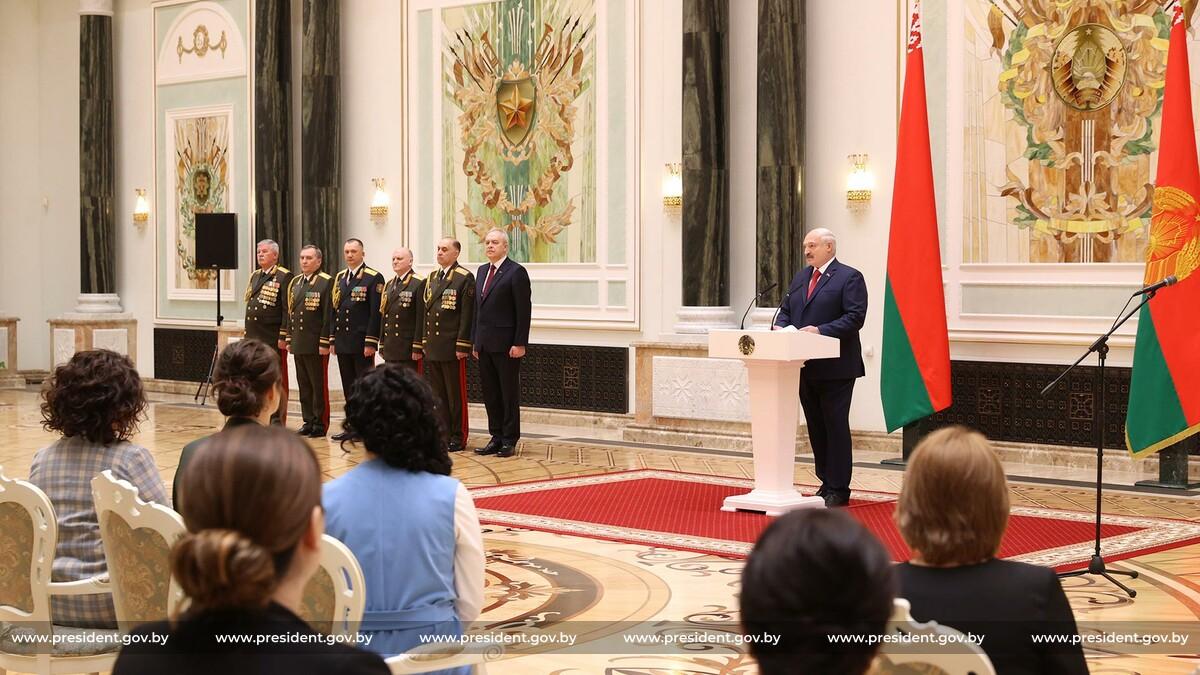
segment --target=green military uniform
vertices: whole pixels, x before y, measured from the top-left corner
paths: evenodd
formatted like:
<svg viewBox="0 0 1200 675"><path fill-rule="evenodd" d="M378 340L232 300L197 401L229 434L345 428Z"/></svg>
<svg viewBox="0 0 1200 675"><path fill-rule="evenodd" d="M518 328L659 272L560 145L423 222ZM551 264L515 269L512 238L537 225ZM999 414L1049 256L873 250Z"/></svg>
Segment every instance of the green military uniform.
<svg viewBox="0 0 1200 675"><path fill-rule="evenodd" d="M470 353L472 349L471 337L475 306L475 278L469 271L456 263L448 271L438 270L430 275L424 288L424 340L419 349L414 343L414 350L423 354L425 374L444 411L449 446L451 450L460 450L467 439L466 360L457 358L456 352Z"/></svg>
<svg viewBox="0 0 1200 675"><path fill-rule="evenodd" d="M282 329L286 310L286 290L292 277L291 272L282 266L275 265L267 270L257 269L252 273L245 293L246 311L244 326L246 338L258 340L266 344L279 355L282 378L282 395L278 410L272 416L272 423L286 424L287 398L289 384L286 351L278 348L278 341L287 339Z"/></svg>
<svg viewBox="0 0 1200 675"><path fill-rule="evenodd" d="M295 360L304 426L308 428L313 436L323 436L328 429L329 412L327 376L328 354L320 355L320 349L329 347L332 320L331 299L333 284L331 276L319 271L310 280L301 275L295 275L287 288L287 310L283 330Z"/></svg>
<svg viewBox="0 0 1200 675"><path fill-rule="evenodd" d="M390 364L398 364L415 369L417 364L412 359L412 352L423 347L424 324L423 315L425 279L411 271L403 277L394 277L386 283L381 301L382 332L380 346L383 359Z"/></svg>

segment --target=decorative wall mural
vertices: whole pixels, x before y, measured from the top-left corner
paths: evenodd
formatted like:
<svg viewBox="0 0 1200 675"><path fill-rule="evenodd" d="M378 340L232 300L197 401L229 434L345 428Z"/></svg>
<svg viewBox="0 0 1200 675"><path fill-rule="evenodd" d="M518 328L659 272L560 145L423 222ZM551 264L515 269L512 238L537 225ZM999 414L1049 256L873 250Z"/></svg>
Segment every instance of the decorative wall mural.
<svg viewBox="0 0 1200 675"><path fill-rule="evenodd" d="M442 10L444 87L443 91L444 171L453 177L442 205L443 231L477 246L487 231L497 226L508 231L512 242L511 255L521 262L594 262L596 249L594 44L595 10L590 0L569 2L548 0L507 0Z"/></svg>
<svg viewBox="0 0 1200 675"><path fill-rule="evenodd" d="M215 273L211 270L197 269L195 259L195 214L200 213L220 213L229 211L231 192L231 141L232 109L228 108L223 113L188 116L186 112L168 111L169 126L173 131L173 140L168 146L168 158L173 168L174 181L173 192L175 206L171 214L174 219L173 240L175 252L171 290L207 289L215 287Z"/></svg>
<svg viewBox="0 0 1200 675"><path fill-rule="evenodd" d="M967 13L965 110L963 262L1093 263L1142 262L1145 257L1153 189L1152 181L1170 21L1159 0L1000 0L968 0Z"/></svg>

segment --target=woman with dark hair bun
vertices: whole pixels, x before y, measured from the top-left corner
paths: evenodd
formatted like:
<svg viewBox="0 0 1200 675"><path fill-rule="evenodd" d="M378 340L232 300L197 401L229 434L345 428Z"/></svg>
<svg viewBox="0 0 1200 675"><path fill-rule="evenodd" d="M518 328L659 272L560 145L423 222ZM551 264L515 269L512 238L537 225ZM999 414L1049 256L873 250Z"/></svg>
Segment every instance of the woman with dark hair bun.
<svg viewBox="0 0 1200 675"><path fill-rule="evenodd" d="M219 411L227 418L222 431L248 424L267 425L280 404L282 379L278 356L268 345L257 340L249 339L229 344L219 355L213 374L213 385ZM181 477L198 449L213 436L189 442L183 449L174 479L172 500L179 507Z"/></svg>
<svg viewBox="0 0 1200 675"><path fill-rule="evenodd" d="M42 415L44 429L60 433L63 437L38 452L33 459L29 481L46 493L54 507L58 525L58 536L52 574L52 581L74 581L104 574L107 570L100 539L99 525L91 490L91 480L102 471L111 470L116 478L126 480L138 489L141 499L170 506L164 484L149 450L129 442L147 405L140 377L129 358L108 350L81 351L55 370L43 392ZM51 612L54 624L83 627L117 627L111 594L51 597Z"/></svg>
<svg viewBox="0 0 1200 675"><path fill-rule="evenodd" d="M363 568L367 594L362 633L374 636L368 648L385 655L399 654L420 644L423 635L462 635L464 622L477 620L482 607L484 563L481 531L472 498L459 481L450 477L451 461L447 453L429 385L411 370L395 364L370 370L357 381L347 401L345 426L352 439L365 445L367 460L324 487L328 531L352 550Z"/></svg>
<svg viewBox="0 0 1200 675"><path fill-rule="evenodd" d="M188 533L174 545L171 562L172 573L191 603L176 620L146 624L132 631L137 637L119 653L113 675L172 674L308 673L325 674L389 673L379 656L336 642L333 637L317 633L297 615L305 585L319 566L323 519L321 504L321 475L316 457L304 441L282 428L248 425L214 436L194 458L192 468L182 478L181 491L188 496L181 509ZM166 635L165 644L154 644L149 637ZM241 636L243 643L229 643L229 635Z"/></svg>

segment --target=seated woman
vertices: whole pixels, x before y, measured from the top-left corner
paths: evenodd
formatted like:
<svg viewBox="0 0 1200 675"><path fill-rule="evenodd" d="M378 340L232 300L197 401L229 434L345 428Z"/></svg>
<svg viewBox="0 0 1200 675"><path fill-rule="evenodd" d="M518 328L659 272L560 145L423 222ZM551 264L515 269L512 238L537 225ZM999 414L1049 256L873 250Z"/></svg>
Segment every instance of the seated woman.
<svg viewBox="0 0 1200 675"><path fill-rule="evenodd" d="M120 653L113 669L113 675L173 673L181 674L300 673L389 673L379 656L342 644L332 644L296 615L306 583L319 567L323 518L321 506L321 474L316 457L304 441L282 428L247 425L213 437L195 459L181 481L182 515L188 531L172 549L172 573L191 603L176 620L144 624L133 631L137 636ZM229 635L239 636L244 642L229 643Z"/></svg>
<svg viewBox="0 0 1200 675"><path fill-rule="evenodd" d="M110 469L115 477L132 483L143 500L169 505L164 484L150 451L129 442L147 405L140 376L128 358L108 350L77 352L67 363L57 367L44 391L41 409L44 429L62 434L62 438L35 453L29 481L46 493L54 507L58 525L58 537L52 574L54 581L77 581L107 572L90 481L101 472ZM51 597L51 615L56 624L83 627L117 627L111 594Z"/></svg>
<svg viewBox="0 0 1200 675"><path fill-rule="evenodd" d="M388 656L419 646L422 634L462 635L462 623L477 619L482 608L484 563L481 531L472 498L460 482L450 477L451 461L445 447L430 386L414 372L396 365L373 369L358 380L346 404L345 428L366 447L367 460L324 487L328 532L351 548L364 571L367 596L362 633L374 636L368 648Z"/></svg>
<svg viewBox="0 0 1200 675"><path fill-rule="evenodd" d="M740 602L743 632L748 636L778 636L778 642L751 641L749 645L763 675L799 675L833 673L856 675L868 672L880 643L831 642L830 635L882 635L893 609L894 592L893 567L889 553L869 531L842 510L805 509L790 512L773 521L758 539L743 570Z"/></svg>
<svg viewBox="0 0 1200 675"><path fill-rule="evenodd" d="M985 636L981 646L999 673L1088 673L1081 646L1046 646L1033 643L1031 633L1076 634L1075 620L1059 581L1052 569L996 558L1009 516L1009 494L1003 468L984 435L957 425L932 432L919 443L908 463L895 515L898 528L913 554L909 562L897 566L900 596L910 601L912 616L918 621L935 621L959 630Z"/></svg>
<svg viewBox="0 0 1200 675"><path fill-rule="evenodd" d="M221 353L214 368L212 385L216 396L218 409L227 418L222 431L248 424L268 425L281 400L281 374L278 355L267 345L257 340L243 340L229 344ZM190 463L197 449L212 436L189 442L183 449L173 482L172 501L179 508L179 487L184 470Z"/></svg>

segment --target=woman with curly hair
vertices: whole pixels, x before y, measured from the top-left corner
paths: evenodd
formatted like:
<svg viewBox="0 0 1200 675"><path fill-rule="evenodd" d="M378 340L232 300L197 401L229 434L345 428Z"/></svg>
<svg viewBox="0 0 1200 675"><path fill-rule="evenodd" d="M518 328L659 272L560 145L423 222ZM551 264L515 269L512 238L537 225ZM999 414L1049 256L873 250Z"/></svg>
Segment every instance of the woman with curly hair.
<svg viewBox="0 0 1200 675"><path fill-rule="evenodd" d="M325 486L324 495L328 532L346 544L354 553L363 569L367 594L362 632L374 636L368 648L385 655L397 654L421 644L421 635L462 635L464 623L477 619L482 608L484 563L481 531L473 501L461 482L450 477L451 466L430 387L422 378L406 368L388 365L368 372L357 381L345 406L345 426L354 441L364 444L368 460Z"/></svg>
<svg viewBox="0 0 1200 675"><path fill-rule="evenodd" d="M249 424L267 425L279 406L282 398L281 386L282 378L278 355L266 344L257 340L249 339L228 344L220 353L213 374L213 386L219 411L227 418L222 431ZM183 449L173 482L172 501L180 509L180 487L184 473L198 449L213 437L209 436L188 443Z"/></svg>
<svg viewBox="0 0 1200 675"><path fill-rule="evenodd" d="M52 581L75 581L107 573L91 488L91 480L102 471L111 470L115 477L132 483L143 500L171 505L151 452L130 442L147 404L140 377L129 358L108 350L81 351L55 370L43 394L42 413L44 429L60 433L63 437L37 452L32 463L30 481L46 493L54 506L58 525L58 537L52 574ZM117 627L111 594L51 597L51 611L54 624L82 627Z"/></svg>
<svg viewBox="0 0 1200 675"><path fill-rule="evenodd" d="M114 675L131 675L171 673L175 675L244 674L386 675L389 669L377 655L342 644L331 644L298 616L307 582L319 568L323 525L320 470L316 457L304 441L284 429L251 424L214 436L196 456L191 469L181 478L182 516L188 531L172 548L171 572L190 601L184 612L171 620L144 624L133 631L137 638L122 650L113 669ZM225 640L231 634L252 639L249 643L235 644ZM146 639L154 635L167 637L163 643Z"/></svg>

